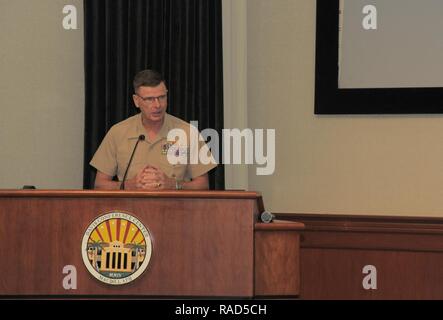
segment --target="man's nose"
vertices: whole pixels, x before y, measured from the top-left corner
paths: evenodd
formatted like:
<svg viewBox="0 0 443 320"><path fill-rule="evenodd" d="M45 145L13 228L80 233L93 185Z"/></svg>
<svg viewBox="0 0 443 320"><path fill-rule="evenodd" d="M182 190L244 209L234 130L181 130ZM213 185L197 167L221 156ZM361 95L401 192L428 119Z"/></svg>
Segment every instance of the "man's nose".
<svg viewBox="0 0 443 320"><path fill-rule="evenodd" d="M161 106L160 99L157 97L155 97L152 103L152 106L157 108Z"/></svg>

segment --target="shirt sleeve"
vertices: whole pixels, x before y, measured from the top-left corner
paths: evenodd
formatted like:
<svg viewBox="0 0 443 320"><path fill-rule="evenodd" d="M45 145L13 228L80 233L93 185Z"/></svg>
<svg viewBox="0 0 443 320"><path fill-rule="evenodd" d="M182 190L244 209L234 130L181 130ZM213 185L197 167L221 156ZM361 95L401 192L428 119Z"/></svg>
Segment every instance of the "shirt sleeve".
<svg viewBox="0 0 443 320"><path fill-rule="evenodd" d="M218 165L209 147L205 142L200 133L199 136L199 143L195 145L195 146L191 144L191 148L190 153L193 154L198 154L198 161L195 165L191 160L187 168L185 179L186 180L194 179L202 175L207 173ZM197 147L197 150L191 149ZM190 130L193 130L192 126Z"/></svg>
<svg viewBox="0 0 443 320"><path fill-rule="evenodd" d="M112 128L106 135L93 157L90 163L90 165L97 169L97 170L106 174L113 177L117 174L117 167L118 169L116 154L116 146L115 142L113 138Z"/></svg>

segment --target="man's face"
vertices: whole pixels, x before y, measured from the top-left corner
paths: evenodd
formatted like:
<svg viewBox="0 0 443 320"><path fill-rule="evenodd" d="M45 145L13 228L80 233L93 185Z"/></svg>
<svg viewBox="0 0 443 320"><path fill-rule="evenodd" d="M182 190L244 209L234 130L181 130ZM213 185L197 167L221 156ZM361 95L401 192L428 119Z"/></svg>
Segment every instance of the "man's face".
<svg viewBox="0 0 443 320"><path fill-rule="evenodd" d="M155 87L139 87L136 94L133 95L133 99L136 107L140 109L144 123L155 123L162 122L167 108L167 88L163 82Z"/></svg>

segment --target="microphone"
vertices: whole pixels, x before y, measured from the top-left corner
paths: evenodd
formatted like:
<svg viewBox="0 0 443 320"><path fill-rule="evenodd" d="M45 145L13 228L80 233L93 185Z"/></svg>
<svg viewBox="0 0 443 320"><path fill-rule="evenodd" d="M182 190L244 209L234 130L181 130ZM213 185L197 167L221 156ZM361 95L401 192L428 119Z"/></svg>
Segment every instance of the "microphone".
<svg viewBox="0 0 443 320"><path fill-rule="evenodd" d="M275 215L267 211L264 211L261 215L261 221L264 223L269 223L273 221L275 217Z"/></svg>
<svg viewBox="0 0 443 320"><path fill-rule="evenodd" d="M145 136L144 135L140 135L137 140L136 144L135 145L126 169L122 182L120 186L120 190L125 190L125 182L128 171L132 161L134 155L137 148L139 142L145 140Z"/></svg>

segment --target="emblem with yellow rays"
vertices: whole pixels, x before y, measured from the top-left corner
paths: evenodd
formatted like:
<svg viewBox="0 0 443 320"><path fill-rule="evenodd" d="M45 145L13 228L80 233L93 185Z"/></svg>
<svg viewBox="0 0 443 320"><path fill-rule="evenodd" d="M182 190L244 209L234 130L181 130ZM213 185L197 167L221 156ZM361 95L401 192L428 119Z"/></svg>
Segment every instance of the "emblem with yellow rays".
<svg viewBox="0 0 443 320"><path fill-rule="evenodd" d="M149 263L152 252L152 240L148 229L136 218L130 214L123 212L110 212L99 217L89 225L84 235L82 243L82 255L84 263L91 274L97 279L105 283L115 285L122 285L133 281L139 277L146 269Z"/></svg>

